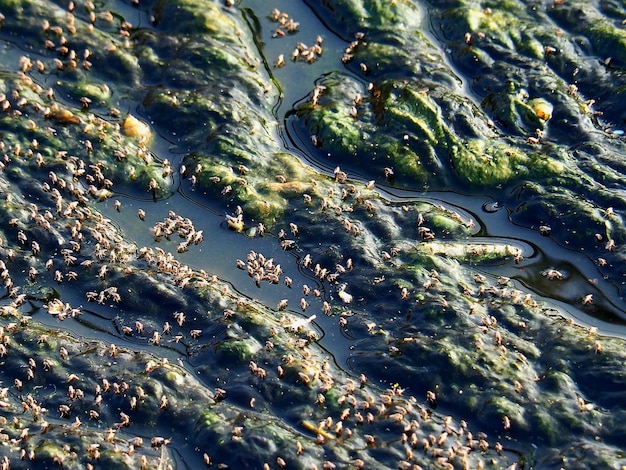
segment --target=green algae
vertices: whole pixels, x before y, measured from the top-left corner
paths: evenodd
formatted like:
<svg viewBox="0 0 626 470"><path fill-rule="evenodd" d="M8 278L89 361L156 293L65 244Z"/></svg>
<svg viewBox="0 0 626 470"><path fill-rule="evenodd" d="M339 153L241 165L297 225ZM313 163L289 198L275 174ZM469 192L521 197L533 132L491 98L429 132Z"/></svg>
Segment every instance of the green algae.
<svg viewBox="0 0 626 470"><path fill-rule="evenodd" d="M109 106L111 101L111 91L105 83L95 83L86 81L76 84L72 84L70 87L68 82L58 82L54 85L62 94L78 103L81 98L88 98L91 102L85 102L85 106Z"/></svg>
<svg viewBox="0 0 626 470"><path fill-rule="evenodd" d="M552 157L537 152L527 153L515 147L498 142L488 142L481 140L472 140L465 145L466 152L458 152L453 154L453 160L456 170L471 182L483 185L492 185L531 176L539 177L553 174L557 175L562 172L563 166L559 161Z"/></svg>
<svg viewBox="0 0 626 470"><path fill-rule="evenodd" d="M8 79L5 93L23 87L18 98L8 97L13 111L3 114L4 174L0 180L14 200L3 200L2 221L17 219L16 226L2 226L2 246L12 283L58 283L62 305L85 304L85 318L114 313L129 330L116 330L117 353L108 342L59 337L37 322L46 311L35 312L31 335L16 330L3 371L7 377L26 372L30 355L39 363L64 344L89 400L65 398L70 359L53 359L50 374L36 373L25 389L54 384L64 391L44 403L60 424L58 435L41 433L43 440L80 438L77 454L85 453L90 439L104 440L103 428L120 422L119 409L131 416L131 425L118 427L119 445L130 443L124 432L157 428L173 438L188 436L203 451L240 467L283 459L298 469L331 458L345 467L357 456L382 467L409 461L432 466L438 451L468 445L473 465L484 457L502 468L518 459L490 450L482 457L476 446L442 424L445 418L421 403L426 390L435 389L456 420L472 415L477 429L501 434L503 415L511 419L510 435L541 443L537 458L549 464L559 461L545 444L574 457L570 432L591 433L603 427L601 443L577 439L594 463L620 461L616 400L610 401L622 384L623 341L599 339L604 351L594 353L595 339L585 330L552 318L514 281L474 280L476 262L512 263L513 250L505 244L475 244L468 236L470 222L424 203L392 204L349 173L362 167L366 177L411 188L442 185L458 176L472 189L525 184L518 197L526 204L513 215L529 227L562 216L586 227L554 237L584 247L595 232L619 240L624 228L617 197L609 190L620 186L620 143L565 152L555 128L568 118L585 134L594 114L583 98L567 95L566 79L551 79L555 97L541 93L542 82L532 73L513 73L513 86L477 103L462 95L436 44L422 40L418 7L404 1L385 9L380 2L338 2L335 19L367 34L347 68L360 74L359 60L367 67L357 79L338 73L317 82L327 87L317 104L302 102L295 113L317 137L320 150L349 169L346 176L320 174L277 144L273 108L277 93L270 82L237 9L211 2L200 14L192 3L155 3L154 32L132 31L128 45L98 19L94 34L75 43L97 50L111 41L120 46L106 57L111 72L95 64L89 73L62 72L67 83L53 85L61 99L50 99L19 77ZM174 254L134 245L120 229L103 218L96 200L109 194L99 174L121 188L148 199L166 197L174 184L148 145L122 132L123 116L105 116L121 94L131 103L140 105L140 115L184 154L180 179L196 178L192 189L223 211L242 205L246 225L261 221L281 228L294 220L300 227L298 257L309 249L329 269L353 256L356 268L336 275L355 296L352 305L333 302L332 311L344 320L364 360L375 357L373 376L363 384L328 360L315 331L289 329L300 316L276 312L233 291L228 284L180 263ZM484 63L501 61L492 46L506 47L530 60L559 60L539 47L547 42L529 25L523 4L512 2L470 24L475 55ZM124 395L108 390L99 422L86 419L100 379L141 386L149 394L134 411ZM455 442L409 458L402 431L422 442L445 432ZM104 441L102 452L107 464L133 466L146 454L156 468L158 451L145 447L124 463L130 453L112 454L113 443ZM529 97L544 96L555 105L551 120L539 119L530 99L509 90L529 90ZM192 372L161 358L179 346L193 362ZM187 312L189 319L171 334L158 336L174 311ZM378 380L410 387L411 396L369 385ZM437 238L414 249L420 227L432 228ZM81 283L53 281L56 269L63 275L76 268ZM578 411L577 395L599 404L597 412ZM543 129L552 144L525 142L536 129ZM88 183L88 174L96 183L90 197L68 187ZM331 303L341 287L331 281L320 281ZM119 303L100 292L128 285ZM80 254L68 242L78 240L76 222L85 227ZM292 455L305 429L309 434L302 457ZM47 442L41 458L47 464L58 450ZM369 409L376 410L374 422L358 423ZM42 257L33 256L32 239L41 243ZM84 421L79 435L71 423L77 415ZM71 416L56 414L58 407L69 403ZM20 403L13 397L11 416L21 413ZM607 255L616 262L622 258L621 247ZM48 340L35 348L38 334L49 334ZM92 108L84 110L79 100L89 96ZM11 292L2 302L17 302L18 292ZM44 229L46 209L51 212L50 229ZM59 106L53 115L34 109ZM159 187L152 195L147 188L153 178ZM383 176L386 167L393 167L395 179ZM604 255L604 241L590 250ZM40 272L26 281L30 265ZM318 241L328 236L339 249ZM54 270L46 271L45 260L54 260ZM153 292L154 300L141 299L141 293ZM111 80L110 96L100 87ZM395 52L404 66L394 67ZM593 387L601 381L611 392ZM36 84L46 80L32 71ZM358 376L359 361L349 371ZM20 96L32 104L18 106ZM333 427L339 422L353 433ZM86 290L96 295L85 303ZM272 411L267 418L254 410ZM455 28L461 42L464 28ZM21 229L29 244L18 239ZM4 313L20 318L13 308ZM483 41L477 33L489 29Z"/></svg>
<svg viewBox="0 0 626 470"><path fill-rule="evenodd" d="M219 354L223 356L226 363L243 363L250 360L252 358L253 352L249 344L243 341L234 339L226 341L219 345L218 350Z"/></svg>
<svg viewBox="0 0 626 470"><path fill-rule="evenodd" d="M332 80L323 81L323 97L318 104L304 105L298 109L318 144L335 158L343 162L354 162L369 158L376 171L370 175L382 174L385 166L393 166L395 181L416 184L436 180L439 175L434 171L434 178L427 174L429 169L439 167L449 160L460 176L477 185L489 185L519 180L527 176L544 176L558 173L563 169L554 157L533 151L527 154L505 141L484 139L485 131L481 131L483 138L464 138L443 123L444 108L450 107L447 97L439 89L434 92L418 88L420 84L402 84L392 81L383 81L375 85L373 95L365 103L369 106L362 111L354 107L352 102L358 91L354 88L346 88L345 81L338 85ZM528 104L518 100L519 109L504 111L499 120L506 120L511 115L518 116L523 115L529 129L542 128L544 120L538 117L532 101ZM384 132L378 127L384 122ZM465 122L476 121L474 117Z"/></svg>
<svg viewBox="0 0 626 470"><path fill-rule="evenodd" d="M304 118L310 131L316 138L316 143L340 162L354 164L368 159L374 171L370 175L382 175L386 166L394 166L394 172L400 177L406 177L413 181L425 181L424 170L420 164L421 151L429 152L429 146L439 143L439 139L445 137L442 129L432 132L428 126L435 123L437 112L427 100L411 90L396 96L391 85L382 84L374 97L370 98L363 102L365 108L360 111L360 105L354 106L355 101L361 94L360 87L354 82L330 77L319 85L323 90L323 97L319 103L307 104L298 109L299 115ZM378 125L381 121L397 127L396 131L388 129L386 134L379 132ZM399 132L403 132L411 142L402 143Z"/></svg>
<svg viewBox="0 0 626 470"><path fill-rule="evenodd" d="M423 13L417 4L401 0L389 3L378 0L365 1L341 0L335 2L331 5L324 2L314 1L308 2L315 7L316 11L323 13L328 19L337 25L333 29L342 31L346 29L352 34L363 29L370 28L391 33L397 33L399 24L408 29L415 29L422 23Z"/></svg>
<svg viewBox="0 0 626 470"><path fill-rule="evenodd" d="M225 11L216 4L212 2L207 2L202 9L196 8L196 3L190 0L173 2L166 0L160 0L154 3L155 18L155 22L163 29L176 32L185 31L193 32L195 34L205 34L213 38L228 41L233 41L233 34L239 26Z"/></svg>

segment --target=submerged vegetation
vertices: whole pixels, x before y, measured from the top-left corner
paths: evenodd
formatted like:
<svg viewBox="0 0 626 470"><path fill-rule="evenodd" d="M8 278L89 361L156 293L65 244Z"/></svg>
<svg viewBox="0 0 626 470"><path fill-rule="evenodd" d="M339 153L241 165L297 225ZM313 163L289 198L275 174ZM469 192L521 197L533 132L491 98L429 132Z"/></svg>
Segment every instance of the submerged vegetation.
<svg viewBox="0 0 626 470"><path fill-rule="evenodd" d="M66 468L361 468L620 468L626 465L623 406L626 308L623 301L624 241L623 23L626 10L613 3L575 1L536 5L523 2L429 2L348 0L263 3L256 0L174 1L6 1L0 1L0 273L4 287L0 300L0 457L3 468L61 465Z"/></svg>

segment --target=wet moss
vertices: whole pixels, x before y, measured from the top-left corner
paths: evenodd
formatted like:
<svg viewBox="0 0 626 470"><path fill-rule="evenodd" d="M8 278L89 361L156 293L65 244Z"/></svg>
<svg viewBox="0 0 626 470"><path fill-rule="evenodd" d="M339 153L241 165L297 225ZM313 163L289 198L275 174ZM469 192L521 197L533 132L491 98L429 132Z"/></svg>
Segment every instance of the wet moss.
<svg viewBox="0 0 626 470"><path fill-rule="evenodd" d="M196 4L192 0L187 0L180 2L173 2L169 0L160 0L154 3L154 7L155 23L163 30L174 32L179 32L184 31L190 34L204 34L224 40L231 41L237 28L236 22L222 10L216 3L212 2L207 3L202 9L198 9Z"/></svg>
<svg viewBox="0 0 626 470"><path fill-rule="evenodd" d="M182 435L217 462L245 468L285 457L289 466L311 466L332 458L337 466L348 466L357 454L379 467L402 466L408 458L401 433L423 440L441 434L469 413L474 430L503 436L502 413L512 419L511 435L539 445L532 455L542 462L559 462L549 453L577 457L571 446L602 427L603 439L619 431L619 391L623 389L623 340L604 341L604 353L593 353L594 341L586 331L556 319L522 288L540 255L516 269L507 244L472 242L469 216L419 202L418 192L389 203L377 182L413 188L432 187L488 191L502 197L514 220L530 227L564 218L562 234L554 226L553 239L623 266L622 146L616 132L606 140L603 119L615 126L617 112L601 117L587 100L566 86L573 76L587 96L595 96L600 71L620 85L620 74L594 60L582 65L589 44L568 34L594 23L589 10L559 5L549 11L566 33L539 33L543 11L512 0L491 11L461 2L442 16L452 1L431 8L433 21L450 20L446 38L425 39L420 11L415 4L348 1L318 7L349 32L364 31L345 72L319 78L325 89L317 103L301 102L296 113L306 137L316 134L320 161L331 156L347 172L346 180L303 163L279 144L273 108L278 87L266 87L271 74L260 64L261 52L235 6L210 1L201 12L193 2L160 2L136 11L144 26L120 36L121 16L108 24L99 15L91 34L84 9L76 8L77 35L67 35L75 51L92 50L92 66L74 70L59 50L43 48L43 38L60 41L54 32L41 30L41 17L66 22L68 13L49 3L14 4L1 31L19 38L45 61L49 76L33 70L24 75L7 73L3 91L11 108L2 114L2 193L2 252L7 295L2 299L3 333L11 332L2 371L7 380L22 379L23 392L9 394L6 414L36 434L28 439L66 442L82 455L91 441L103 442L102 463L132 467L143 454L153 463L168 447L114 453L115 444L127 449L129 433L161 432L175 440ZM221 213L241 204L248 227L261 221L281 227L292 221L301 227L290 268L311 285L312 278L356 348L345 369L334 364L312 330L291 331L289 325L301 317L289 314L284 317L212 276L183 264L165 243L138 248L130 240L146 226L116 218L124 230L109 221L95 200L117 190L146 200L166 197L180 178L180 187ZM110 107L126 109L149 124L150 137L170 139L175 179L164 175L160 155L164 144L124 131L125 116L108 115ZM583 441L590 464L620 460L618 437L606 444ZM40 422L23 411L21 401L29 393L43 405L52 424L48 433L38 432ZM520 282L477 277L474 266L497 260L497 270L518 272ZM325 444L308 445L302 457L292 458L296 440L302 440L304 419L313 424L306 436L331 436ZM424 394L432 388L453 417L451 424L434 410L422 408ZM45 283L57 286L59 303L47 310L32 292ZM484 458L506 468L516 457L468 451L472 466ZM64 325L93 328L95 339L68 337L58 333ZM301 260L307 252L334 278L319 279ZM584 241L596 234L618 240L615 250ZM432 229L436 238L414 250L420 227ZM537 113L536 96L554 105L550 119ZM84 419L98 395L104 400L99 419ZM414 457L424 468L436 462L435 451ZM469 66L454 73L442 59L443 55ZM335 300L343 285L354 297L350 305ZM56 315L54 330L36 321L51 311ZM265 300L279 293L283 283L259 290ZM86 391L86 400L71 400L69 385ZM114 443L105 441L104 426L117 429ZM371 423L358 424L356 414L372 411ZM30 357L37 362L34 379L26 380ZM181 326L171 317L174 310L188 314ZM128 399L139 394L138 387L146 394L133 409ZM597 407L579 411L578 396ZM131 418L131 426L119 425L121 410ZM255 245L278 247L270 235ZM598 141L598 145L573 146L578 140ZM58 97L47 97L42 85L51 86ZM370 376L362 385L356 376L363 369ZM151 195L147 188L152 178L160 188ZM19 312L34 316L26 328ZM93 101L87 110L79 101L84 95ZM79 278L54 280L75 270ZM84 422L78 431L72 423L77 415ZM352 434L333 428L340 421ZM175 331L161 335L167 321ZM132 387L119 394L113 384ZM310 296L312 311L322 301ZM203 464L195 453L189 466ZM16 17L20 4L29 15ZM386 391L377 385L400 383ZM98 5L99 13L117 3ZM62 345L70 356L56 356ZM53 458L43 451L43 466ZM107 331L106 343L95 332ZM526 142L529 132L540 142ZM331 317L324 333L332 333Z"/></svg>
<svg viewBox="0 0 626 470"><path fill-rule="evenodd" d="M101 106L105 106L109 104L111 99L111 91L105 83L96 84L98 83L84 83L79 84L71 91L76 94L75 100L84 97L88 98L96 105ZM86 103L85 106L91 105L91 103Z"/></svg>
<svg viewBox="0 0 626 470"><path fill-rule="evenodd" d="M402 25L402 29L416 29L422 22L422 14L417 5L404 1L390 3L378 0L361 1L357 0L341 0L328 4L324 2L308 0L308 3L314 5L316 10L321 12L335 24L335 30L345 31L346 35L355 33L362 28L371 28L384 31L397 32L398 25Z"/></svg>
<svg viewBox="0 0 626 470"><path fill-rule="evenodd" d="M218 346L217 350L220 355L223 356L226 363L238 363L242 364L250 360L252 357L253 352L247 342L235 339L231 339L223 342Z"/></svg>
<svg viewBox="0 0 626 470"><path fill-rule="evenodd" d="M536 152L527 153L517 148L498 142L489 142L481 140L472 140L465 145L465 151L459 151L453 154L453 161L457 172L471 182L482 185L498 184L528 176L542 177L551 174L559 174L563 167L557 160Z"/></svg>
<svg viewBox="0 0 626 470"><path fill-rule="evenodd" d="M588 37L594 48L602 58L610 58L623 67L626 63L626 34L622 29L618 28L609 21L602 19L598 19L592 22L588 26Z"/></svg>

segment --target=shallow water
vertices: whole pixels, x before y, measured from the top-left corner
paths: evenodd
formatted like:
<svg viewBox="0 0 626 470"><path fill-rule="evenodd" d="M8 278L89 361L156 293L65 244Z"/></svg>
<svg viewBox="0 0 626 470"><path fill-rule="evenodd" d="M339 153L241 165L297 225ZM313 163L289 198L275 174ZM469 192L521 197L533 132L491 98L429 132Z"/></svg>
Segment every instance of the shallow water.
<svg viewBox="0 0 626 470"><path fill-rule="evenodd" d="M624 465L623 392L626 330L623 172L620 103L624 59L619 26L626 9L617 5L510 2L507 8L456 2L288 2L160 2L4 2L2 26L0 216L3 293L0 344L1 455L15 468L77 467L190 468L221 464L231 468L353 468L469 467L507 468L619 468ZM538 97L551 102L551 115L543 120L533 102ZM279 28L280 13L299 24ZM606 51L599 39L616 41L614 51Z"/></svg>

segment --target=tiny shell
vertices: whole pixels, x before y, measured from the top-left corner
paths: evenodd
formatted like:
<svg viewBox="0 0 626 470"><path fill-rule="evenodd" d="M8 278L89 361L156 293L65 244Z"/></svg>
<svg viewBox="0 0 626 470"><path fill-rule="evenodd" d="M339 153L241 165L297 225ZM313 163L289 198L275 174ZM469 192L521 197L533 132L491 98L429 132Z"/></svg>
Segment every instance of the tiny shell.
<svg viewBox="0 0 626 470"><path fill-rule="evenodd" d="M126 136L138 139L140 143L145 143L150 139L151 135L150 127L145 123L136 118L130 114L128 114L123 124L123 131Z"/></svg>
<svg viewBox="0 0 626 470"><path fill-rule="evenodd" d="M77 124L81 122L80 118L67 109L55 107L56 108L51 109L50 116L53 119L61 123L72 123Z"/></svg>
<svg viewBox="0 0 626 470"><path fill-rule="evenodd" d="M528 104L539 118L547 122L551 117L553 112L553 105L546 100L542 98L536 98L529 101Z"/></svg>

